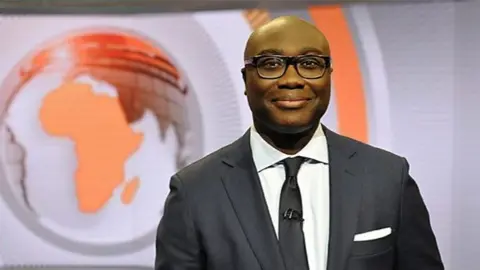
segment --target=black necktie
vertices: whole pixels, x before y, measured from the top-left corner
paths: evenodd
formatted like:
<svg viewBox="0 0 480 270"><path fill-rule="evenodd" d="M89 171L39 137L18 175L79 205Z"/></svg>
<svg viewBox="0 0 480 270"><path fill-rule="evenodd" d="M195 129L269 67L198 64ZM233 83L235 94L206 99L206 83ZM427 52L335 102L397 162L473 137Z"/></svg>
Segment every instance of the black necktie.
<svg viewBox="0 0 480 270"><path fill-rule="evenodd" d="M282 161L285 168L286 178L281 191L280 205L279 230L279 241L283 256L288 270L309 270L303 232L303 216L300 190L298 185L297 176L299 170L302 164L305 160L301 157L296 157L294 158L288 158Z"/></svg>

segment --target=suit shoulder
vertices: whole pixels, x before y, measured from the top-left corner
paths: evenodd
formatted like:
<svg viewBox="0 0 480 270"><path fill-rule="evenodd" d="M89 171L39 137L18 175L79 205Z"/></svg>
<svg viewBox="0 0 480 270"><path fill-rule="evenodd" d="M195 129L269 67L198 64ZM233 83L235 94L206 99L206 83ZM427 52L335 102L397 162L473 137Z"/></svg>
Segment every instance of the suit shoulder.
<svg viewBox="0 0 480 270"><path fill-rule="evenodd" d="M219 166L222 162L222 158L231 150L233 142L219 149L218 149L181 169L175 174L184 181L190 181L193 179L202 179L205 174L210 174L214 171L218 170Z"/></svg>
<svg viewBox="0 0 480 270"><path fill-rule="evenodd" d="M376 187L377 189L385 191L393 187L398 191L403 182L405 174L409 170L409 166L405 158L395 153L354 139L342 136L344 137L342 139L349 149L355 149L354 153L356 166L365 172L368 172L369 176L368 180L372 183L371 187Z"/></svg>
<svg viewBox="0 0 480 270"><path fill-rule="evenodd" d="M380 161L382 163L386 162L389 163L396 163L403 164L405 159L405 158L395 153L379 147L371 145L349 137L339 135L345 143L356 149L357 153L361 156L368 160Z"/></svg>

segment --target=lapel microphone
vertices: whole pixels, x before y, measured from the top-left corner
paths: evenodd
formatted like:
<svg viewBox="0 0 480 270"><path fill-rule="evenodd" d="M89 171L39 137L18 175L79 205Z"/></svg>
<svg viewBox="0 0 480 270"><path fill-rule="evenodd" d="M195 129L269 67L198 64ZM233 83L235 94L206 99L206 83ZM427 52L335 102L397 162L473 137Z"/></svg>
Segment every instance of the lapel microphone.
<svg viewBox="0 0 480 270"><path fill-rule="evenodd" d="M302 213L294 209L288 208L283 214L283 219L290 220L292 220L302 222L304 221Z"/></svg>

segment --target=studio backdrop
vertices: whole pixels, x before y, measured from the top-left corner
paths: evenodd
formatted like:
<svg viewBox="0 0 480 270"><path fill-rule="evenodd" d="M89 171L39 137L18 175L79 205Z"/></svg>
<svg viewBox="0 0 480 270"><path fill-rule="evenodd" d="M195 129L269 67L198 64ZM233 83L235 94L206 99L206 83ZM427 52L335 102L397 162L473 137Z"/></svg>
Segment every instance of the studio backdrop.
<svg viewBox="0 0 480 270"><path fill-rule="evenodd" d="M448 269L477 270L480 217L475 208L480 202L475 192L480 186L474 179L476 162L473 149L478 149L477 137L480 132L475 118L480 112L478 91L472 90L479 82L473 71L478 70L480 38L471 25L480 25L479 3L439 3L382 5L366 4L322 6L291 10L241 10L162 14L126 15L31 15L25 16L5 15L0 18L0 114L0 266L126 266L152 268L156 227L161 217L170 177L176 171L241 136L252 123L240 71L243 65L243 48L251 31L271 19L283 15L297 15L313 23L325 33L331 44L334 70L332 102L323 123L337 132L405 156L411 164L411 173L418 183L430 212L433 226Z"/></svg>

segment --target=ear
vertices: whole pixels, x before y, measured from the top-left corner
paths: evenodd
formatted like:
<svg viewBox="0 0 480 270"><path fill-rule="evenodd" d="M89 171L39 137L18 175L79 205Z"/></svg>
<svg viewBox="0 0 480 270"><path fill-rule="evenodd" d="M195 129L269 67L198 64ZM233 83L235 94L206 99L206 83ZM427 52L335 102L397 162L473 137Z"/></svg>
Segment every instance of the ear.
<svg viewBox="0 0 480 270"><path fill-rule="evenodd" d="M246 71L245 67L241 69L242 77L245 84L246 82ZM244 93L245 97L247 95L247 91L245 88Z"/></svg>

